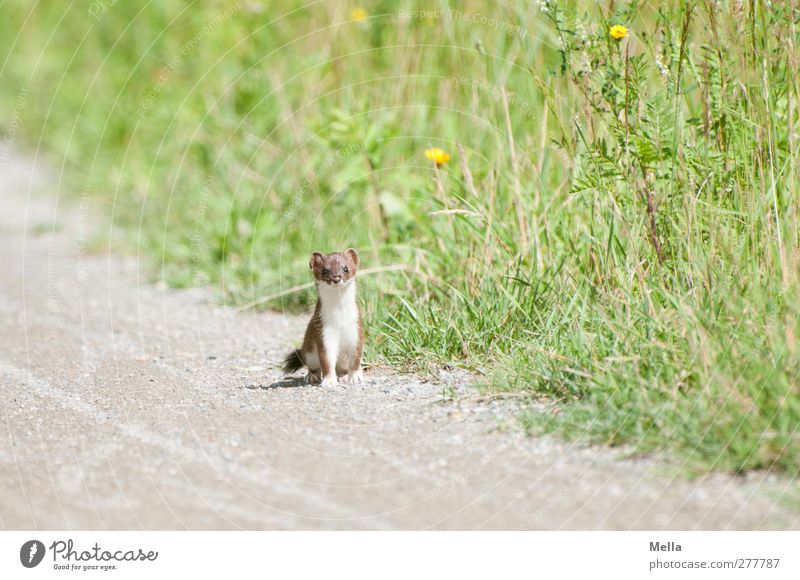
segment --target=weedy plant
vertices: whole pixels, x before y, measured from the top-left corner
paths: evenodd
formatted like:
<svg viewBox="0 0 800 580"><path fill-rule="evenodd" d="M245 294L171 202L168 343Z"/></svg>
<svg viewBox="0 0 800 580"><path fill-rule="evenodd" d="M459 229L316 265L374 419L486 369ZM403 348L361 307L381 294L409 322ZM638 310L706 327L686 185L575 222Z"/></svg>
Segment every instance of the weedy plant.
<svg viewBox="0 0 800 580"><path fill-rule="evenodd" d="M75 193L90 189L92 202L107 208L115 230L149 259L155 273L175 285L213 284L235 304L275 295L268 308L305 308L312 294L283 291L305 283L308 249L358 246L366 266L404 265L363 279L369 360L417 368L451 362L486 373L488 387L548 398L550 411L525 414L529 430L557 430L568 437L670 452L693 468L738 471L759 468L795 474L799 466L798 307L798 9L794 3L676 1L663 3L439 2L423 8L407 3L281 3L281 8L219 1L199 7L174 0L141 6L119 2L87 13L77 6L7 1L0 36L5 55L0 96L10 108L21 89L29 96L19 132L35 146L40 138Z"/></svg>

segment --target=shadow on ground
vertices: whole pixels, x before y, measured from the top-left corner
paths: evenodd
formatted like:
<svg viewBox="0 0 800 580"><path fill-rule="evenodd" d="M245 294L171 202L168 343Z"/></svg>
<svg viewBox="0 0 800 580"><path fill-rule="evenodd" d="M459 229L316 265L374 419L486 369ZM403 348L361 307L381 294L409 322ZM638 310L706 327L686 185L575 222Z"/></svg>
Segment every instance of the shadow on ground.
<svg viewBox="0 0 800 580"><path fill-rule="evenodd" d="M249 385L245 388L252 390L260 389L265 390L283 389L305 387L303 386L314 387L319 385L306 384L304 377L285 377L268 385L262 384L257 384Z"/></svg>

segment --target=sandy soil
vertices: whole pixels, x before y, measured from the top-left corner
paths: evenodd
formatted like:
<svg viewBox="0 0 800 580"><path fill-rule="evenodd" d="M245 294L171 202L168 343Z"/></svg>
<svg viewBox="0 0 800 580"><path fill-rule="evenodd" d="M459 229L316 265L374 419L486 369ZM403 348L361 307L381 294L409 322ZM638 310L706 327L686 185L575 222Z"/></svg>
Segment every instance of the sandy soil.
<svg viewBox="0 0 800 580"><path fill-rule="evenodd" d="M799 528L799 514L777 500L794 483L761 473L738 479L718 474L692 481L676 476L655 458L623 459L619 450L571 445L554 437L526 438L516 426L513 402L483 402L464 373L443 373L436 381L383 370L368 371L365 383L325 389L282 378L277 362L300 339L306 319L275 313L241 313L214 304L209 291L173 291L150 284L134 258L86 250L97 225L88 208L58 200L56 179L33 170L29 162L13 158L4 166L0 201L0 529L692 529Z"/></svg>

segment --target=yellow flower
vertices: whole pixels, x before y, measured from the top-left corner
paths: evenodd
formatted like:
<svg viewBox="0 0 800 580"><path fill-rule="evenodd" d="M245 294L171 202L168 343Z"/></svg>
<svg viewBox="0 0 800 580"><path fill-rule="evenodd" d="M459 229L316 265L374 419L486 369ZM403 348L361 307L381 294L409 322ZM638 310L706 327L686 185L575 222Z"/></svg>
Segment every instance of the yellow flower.
<svg viewBox="0 0 800 580"><path fill-rule="evenodd" d="M426 150L425 151L425 157L434 162L438 166L447 162L452 158L449 154L440 148L431 148Z"/></svg>
<svg viewBox="0 0 800 580"><path fill-rule="evenodd" d="M619 40L626 37L628 34L628 30L625 26L619 25L614 25L609 28L609 33L614 39Z"/></svg>
<svg viewBox="0 0 800 580"><path fill-rule="evenodd" d="M350 12L351 19L357 22L362 22L368 17L368 13L365 9L360 7L356 7Z"/></svg>

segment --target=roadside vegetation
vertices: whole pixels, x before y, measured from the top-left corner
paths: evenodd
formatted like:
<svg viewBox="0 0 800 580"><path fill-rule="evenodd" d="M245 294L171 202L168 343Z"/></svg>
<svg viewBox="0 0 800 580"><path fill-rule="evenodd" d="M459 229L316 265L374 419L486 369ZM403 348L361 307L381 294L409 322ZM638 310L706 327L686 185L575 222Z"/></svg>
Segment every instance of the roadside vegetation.
<svg viewBox="0 0 800 580"><path fill-rule="evenodd" d="M671 453L693 469L771 469L795 476L800 465L800 420L798 172L800 168L798 54L800 11L795 2L487 2L268 2L190 1L68 3L9 0L2 5L0 95L5 113L15 112L17 145L38 151L60 171L61 189L109 215L115 240L147 259L155 275L176 286L212 285L228 303L276 309L306 308L314 294L292 289L308 281L309 251L359 247L364 267L382 269L360 281L368 331L368 359L414 369L454 363L486 374L488 388L546 398L552 404L523 418L530 431L553 430L569 437Z"/></svg>

